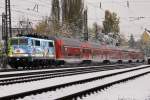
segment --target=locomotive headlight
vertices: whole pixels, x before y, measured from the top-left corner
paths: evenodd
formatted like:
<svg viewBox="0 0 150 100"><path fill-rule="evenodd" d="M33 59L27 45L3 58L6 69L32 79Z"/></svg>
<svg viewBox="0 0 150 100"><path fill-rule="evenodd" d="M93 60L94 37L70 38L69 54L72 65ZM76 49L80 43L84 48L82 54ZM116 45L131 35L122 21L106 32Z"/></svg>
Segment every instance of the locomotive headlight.
<svg viewBox="0 0 150 100"><path fill-rule="evenodd" d="M15 54L9 56L12 57L26 57L30 55L28 54L15 53Z"/></svg>
<svg viewBox="0 0 150 100"><path fill-rule="evenodd" d="M11 55L10 53L9 57L13 57L12 53Z"/></svg>
<svg viewBox="0 0 150 100"><path fill-rule="evenodd" d="M19 48L18 50L16 50L17 53L21 53L20 52Z"/></svg>
<svg viewBox="0 0 150 100"><path fill-rule="evenodd" d="M24 54L21 56L26 56L24 57L30 56L28 54Z"/></svg>

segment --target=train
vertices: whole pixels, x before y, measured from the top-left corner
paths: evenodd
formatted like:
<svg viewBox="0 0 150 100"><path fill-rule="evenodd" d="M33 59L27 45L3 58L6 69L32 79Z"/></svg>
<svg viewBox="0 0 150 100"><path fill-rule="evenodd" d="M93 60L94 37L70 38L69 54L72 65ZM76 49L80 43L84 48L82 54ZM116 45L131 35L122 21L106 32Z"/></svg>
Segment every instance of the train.
<svg viewBox="0 0 150 100"><path fill-rule="evenodd" d="M50 66L54 65L55 66L69 64L74 64L72 65L78 64L105 63L105 64L112 63L121 63L128 62L126 63L137 62L143 62L144 60L144 53L138 50L133 50L125 49L113 46L105 45L98 43L87 41L80 41L77 39L68 38L62 37L58 37L52 36L46 37L31 35L18 35L20 36L13 37L9 39L9 49L8 56L9 60L8 61L9 65L13 68L24 67L33 67L46 66Z"/></svg>

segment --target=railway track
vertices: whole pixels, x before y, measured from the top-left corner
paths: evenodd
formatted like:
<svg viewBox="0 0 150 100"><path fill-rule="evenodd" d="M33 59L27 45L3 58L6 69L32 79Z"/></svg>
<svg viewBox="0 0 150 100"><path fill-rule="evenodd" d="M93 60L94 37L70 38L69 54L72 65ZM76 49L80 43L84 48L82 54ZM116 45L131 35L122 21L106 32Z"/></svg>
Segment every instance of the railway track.
<svg viewBox="0 0 150 100"><path fill-rule="evenodd" d="M37 68L39 67L35 68L37 67L29 68L25 68L24 70L21 66L19 69L8 68L4 69L5 68L0 69L0 72L14 72L15 70L15 72L19 71L17 72L23 71L27 71L38 70L36 71L41 70L46 69L44 70L49 69L57 69L66 68L70 68L70 67L71 66L71 68L75 67L75 68L80 67L87 67L86 63L85 65L78 65L80 66L71 65L59 66L43 67L39 68L41 67ZM116 64L119 65L141 65L144 63L129 63L131 64L127 63L124 63L120 64ZM115 64L111 64L113 63L109 64L99 64L91 65L93 64L89 65L87 66L105 66L109 65L107 66L112 65L117 65Z"/></svg>
<svg viewBox="0 0 150 100"><path fill-rule="evenodd" d="M49 83L50 86L36 89L14 93L7 95L5 94L1 95L0 99L14 99L21 98L27 96L36 94L40 94L44 92L51 92L48 94L52 94L50 96L51 99L64 100L69 100L74 98L75 99L79 97L83 98L82 97L84 96L100 90L108 87L114 84L115 84L129 80L146 74L149 73L150 73L150 66L146 65L145 66L141 66L132 68L120 69L116 71L109 70L111 71L106 73L105 73L106 71L100 73L95 75L95 73L89 73L91 74L87 77L82 78L78 76L79 79L75 79L76 78L72 76L76 76L77 75L69 76L71 78L70 81L68 78L68 81L63 83L59 82L61 83L53 84L53 85ZM69 88L70 89L72 90L74 87L75 90L75 88L78 90L68 92ZM100 83L98 84L94 84L95 82ZM61 77L64 79L65 81L65 77ZM62 96L62 90L64 94ZM71 80L72 78L73 78L73 80ZM53 96L54 95L56 96Z"/></svg>
<svg viewBox="0 0 150 100"><path fill-rule="evenodd" d="M133 67L137 66L136 64L126 65L121 64L117 65L107 65L103 66L99 67L101 66L90 67L86 68L87 67L73 68L58 69L52 70L54 69L44 70L40 70L42 71L37 70L31 71L30 72L26 71L20 71L20 72L18 71L14 73L9 73L9 72L5 74L0 74L0 85L6 85L18 83L28 82L32 81L36 81L46 79L58 77L73 75L81 74L86 73L90 73L95 72L108 70L119 69Z"/></svg>
<svg viewBox="0 0 150 100"><path fill-rule="evenodd" d="M132 76L120 79L110 82L104 84L94 87L85 89L75 92L65 95L61 96L57 98L53 97L54 98L56 99L54 100L70 100L80 98L80 99L87 96L88 95L92 95L90 94L97 93L99 91L100 92L102 90L108 89L107 88L112 86L113 85L118 84L122 82L124 82L135 79L136 78L150 73L150 71L146 71L148 72L139 73Z"/></svg>

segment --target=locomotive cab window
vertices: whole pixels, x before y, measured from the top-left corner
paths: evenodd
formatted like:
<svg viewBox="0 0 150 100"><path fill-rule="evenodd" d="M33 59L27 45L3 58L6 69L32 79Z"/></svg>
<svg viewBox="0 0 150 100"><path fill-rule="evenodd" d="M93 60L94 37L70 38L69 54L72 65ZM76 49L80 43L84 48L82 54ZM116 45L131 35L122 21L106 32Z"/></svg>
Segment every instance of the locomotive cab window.
<svg viewBox="0 0 150 100"><path fill-rule="evenodd" d="M40 46L40 41L39 40L35 40L35 46Z"/></svg>
<svg viewBox="0 0 150 100"><path fill-rule="evenodd" d="M28 39L22 38L17 38L15 39L11 39L11 44L14 45L28 45Z"/></svg>
<svg viewBox="0 0 150 100"><path fill-rule="evenodd" d="M11 45L18 45L18 39L11 39Z"/></svg>
<svg viewBox="0 0 150 100"><path fill-rule="evenodd" d="M49 47L54 47L53 42L49 42Z"/></svg>

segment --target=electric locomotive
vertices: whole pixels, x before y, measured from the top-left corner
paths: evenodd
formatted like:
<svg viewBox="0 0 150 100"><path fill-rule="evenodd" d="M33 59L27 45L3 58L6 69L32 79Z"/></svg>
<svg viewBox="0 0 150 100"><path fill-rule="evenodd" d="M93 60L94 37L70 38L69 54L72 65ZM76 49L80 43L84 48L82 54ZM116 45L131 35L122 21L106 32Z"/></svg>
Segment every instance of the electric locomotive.
<svg viewBox="0 0 150 100"><path fill-rule="evenodd" d="M55 51L54 40L43 39L41 38L36 38L29 35L30 36L24 36L12 37L9 41L9 54L8 52L9 59L9 63L12 67L17 68L20 66L25 67L35 67L33 66L39 67L37 66L52 65L50 64L54 63L55 55Z"/></svg>

